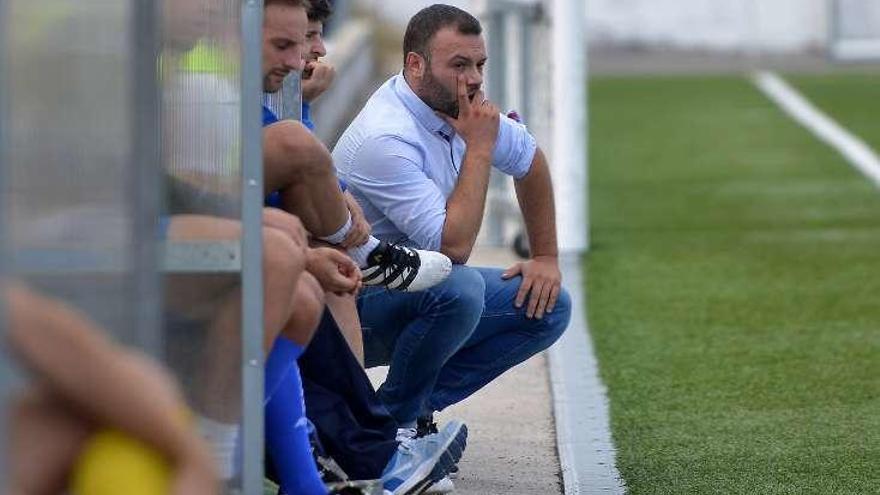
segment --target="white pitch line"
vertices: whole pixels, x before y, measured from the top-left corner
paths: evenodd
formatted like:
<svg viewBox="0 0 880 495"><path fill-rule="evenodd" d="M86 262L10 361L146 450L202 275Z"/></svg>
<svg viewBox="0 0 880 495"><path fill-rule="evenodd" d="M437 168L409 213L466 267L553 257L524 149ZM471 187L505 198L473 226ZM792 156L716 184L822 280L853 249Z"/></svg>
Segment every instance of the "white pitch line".
<svg viewBox="0 0 880 495"><path fill-rule="evenodd" d="M810 102L774 72L766 71L759 71L754 74L752 78L753 83L769 98L795 120L821 140L835 149L855 167L880 188L880 159L874 151L860 139L846 130Z"/></svg>
<svg viewBox="0 0 880 495"><path fill-rule="evenodd" d="M621 495L625 493L625 487L616 466L616 450L612 440L606 390L599 375L598 366L588 329L583 292L582 267L578 256L568 254L561 258L563 272L566 276L566 286L572 299L572 313L569 327L560 339L549 351L549 364L554 406L553 410L556 427L558 450L565 495Z"/></svg>

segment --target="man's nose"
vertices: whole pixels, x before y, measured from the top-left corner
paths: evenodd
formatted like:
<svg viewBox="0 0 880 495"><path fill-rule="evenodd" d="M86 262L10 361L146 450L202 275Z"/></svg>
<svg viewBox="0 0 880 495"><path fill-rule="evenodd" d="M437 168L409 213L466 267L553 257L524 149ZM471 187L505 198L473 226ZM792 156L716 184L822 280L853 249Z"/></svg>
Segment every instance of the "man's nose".
<svg viewBox="0 0 880 495"><path fill-rule="evenodd" d="M483 77L479 70L475 66L466 72L466 82L469 88L477 87L477 90L482 85L483 81Z"/></svg>
<svg viewBox="0 0 880 495"><path fill-rule="evenodd" d="M318 35L314 45L314 53L319 57L324 57L327 53L323 38L322 36Z"/></svg>

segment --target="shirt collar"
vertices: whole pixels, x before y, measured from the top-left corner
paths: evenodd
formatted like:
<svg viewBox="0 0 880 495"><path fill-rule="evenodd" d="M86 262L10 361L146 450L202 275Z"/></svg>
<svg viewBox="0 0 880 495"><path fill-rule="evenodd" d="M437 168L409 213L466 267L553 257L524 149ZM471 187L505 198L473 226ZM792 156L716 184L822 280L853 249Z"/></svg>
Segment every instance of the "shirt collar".
<svg viewBox="0 0 880 495"><path fill-rule="evenodd" d="M441 134L444 138L449 139L455 134L454 128L443 119L436 114L423 100L416 95L405 79L402 72L395 76L395 80L393 85L395 93L404 105L417 119L422 125L432 132Z"/></svg>

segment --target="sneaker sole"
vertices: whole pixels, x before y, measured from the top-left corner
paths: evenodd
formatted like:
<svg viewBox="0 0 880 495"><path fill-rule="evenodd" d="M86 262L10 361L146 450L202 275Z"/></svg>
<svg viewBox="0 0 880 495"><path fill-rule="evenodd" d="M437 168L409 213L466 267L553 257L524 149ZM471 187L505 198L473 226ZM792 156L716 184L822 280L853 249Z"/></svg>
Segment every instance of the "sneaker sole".
<svg viewBox="0 0 880 495"><path fill-rule="evenodd" d="M425 473L421 469L417 471L417 475L412 477L394 491L392 495L417 495L430 486L446 476L462 457L466 444L468 434L466 425L462 423L456 435L450 438L442 450L432 460L436 459L432 466L431 470Z"/></svg>

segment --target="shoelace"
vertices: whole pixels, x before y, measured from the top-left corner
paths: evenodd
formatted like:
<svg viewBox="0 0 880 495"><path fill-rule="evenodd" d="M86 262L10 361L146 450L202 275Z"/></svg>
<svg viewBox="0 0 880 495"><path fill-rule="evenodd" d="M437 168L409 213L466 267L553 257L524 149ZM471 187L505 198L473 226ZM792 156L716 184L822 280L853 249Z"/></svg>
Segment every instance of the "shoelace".
<svg viewBox="0 0 880 495"><path fill-rule="evenodd" d="M384 280L389 281L393 281L402 276L400 284L392 288L396 289L405 290L417 276L420 265L420 260L417 254L412 250L408 248L394 244L388 243L387 258L383 259L380 268ZM386 284L387 288L391 289L392 287Z"/></svg>
<svg viewBox="0 0 880 495"><path fill-rule="evenodd" d="M409 428L399 428L396 435L396 440L402 444L409 445L412 441L416 439L416 435L417 431L415 427Z"/></svg>

